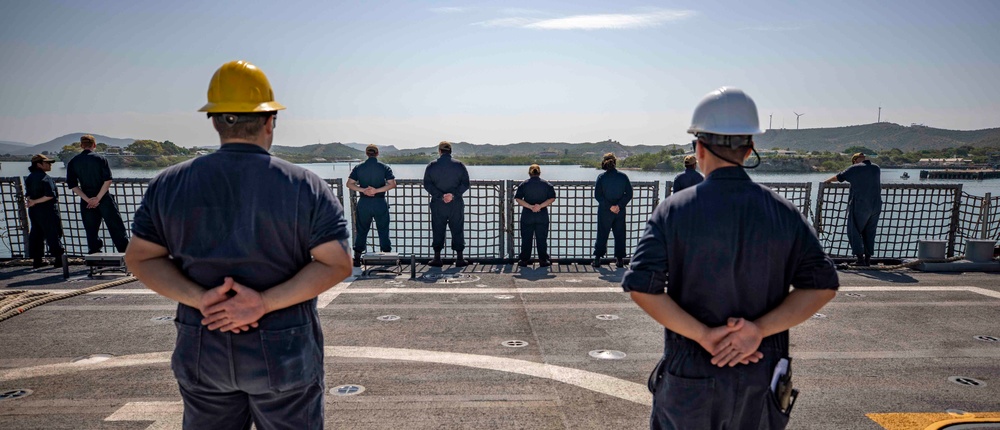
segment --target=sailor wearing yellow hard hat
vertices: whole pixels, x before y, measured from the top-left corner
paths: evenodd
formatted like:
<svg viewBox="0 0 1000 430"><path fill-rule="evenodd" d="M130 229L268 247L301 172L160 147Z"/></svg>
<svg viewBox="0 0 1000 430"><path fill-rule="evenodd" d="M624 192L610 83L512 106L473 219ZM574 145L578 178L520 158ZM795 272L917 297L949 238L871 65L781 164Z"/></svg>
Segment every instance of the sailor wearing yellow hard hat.
<svg viewBox="0 0 1000 430"><path fill-rule="evenodd" d="M210 81L207 104L199 110L207 113L220 137L220 150L169 168L154 178L134 218L133 239L125 256L129 267L148 288L178 302L176 321L178 331L172 364L184 403L184 429L247 429L252 423L259 429L285 428L314 429L323 428L323 339L314 298L351 274L351 258L347 242L349 235L343 209L326 183L308 170L271 156L268 152L273 140L277 111L286 108L276 101L265 73L246 61L232 61L219 68Z"/></svg>

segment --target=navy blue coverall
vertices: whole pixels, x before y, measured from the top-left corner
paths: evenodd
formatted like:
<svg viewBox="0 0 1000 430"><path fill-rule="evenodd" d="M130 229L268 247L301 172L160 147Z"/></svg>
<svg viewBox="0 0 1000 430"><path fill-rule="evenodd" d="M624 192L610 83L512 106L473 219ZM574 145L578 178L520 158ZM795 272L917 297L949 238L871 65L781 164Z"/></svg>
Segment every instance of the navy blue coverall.
<svg viewBox="0 0 1000 430"><path fill-rule="evenodd" d="M392 250L389 234L389 205L383 192L370 197L363 194L359 195L357 207L357 217L356 234L353 249L358 253L364 253L366 249L366 243L373 219L376 224L381 252L388 252ZM391 168L387 165L378 161L376 157L369 157L365 162L358 165L350 172L349 179L355 180L360 187L365 188L369 187L378 188L385 186L388 181L395 179Z"/></svg>
<svg viewBox="0 0 1000 430"><path fill-rule="evenodd" d="M81 200L80 207L82 220L86 234L89 254L102 252L104 244L99 235L100 224L103 219L117 251L123 253L127 249L128 241L126 229L113 196L109 191L101 199L97 208L87 208L87 203ZM67 186L71 189L78 187L89 197L94 197L98 195L104 183L112 179L111 171L108 162L104 157L89 150L84 150L79 154L73 157L67 164Z"/></svg>
<svg viewBox="0 0 1000 430"><path fill-rule="evenodd" d="M445 153L426 167L423 182L425 190L431 195L430 205L432 229L432 248L436 251L440 251L444 246L446 228L451 230L451 248L457 252L461 252L465 249L464 228L464 201L462 196L470 187L469 175L465 165L459 161L453 159L450 153ZM453 200L449 203L444 202L443 195L449 193L453 195Z"/></svg>
<svg viewBox="0 0 1000 430"><path fill-rule="evenodd" d="M739 166L716 169L699 185L684 190L663 201L652 214L622 282L623 290L652 294L667 294L684 310L708 327L726 325L728 317L741 317L752 321L766 314L784 301L792 285L797 289L838 289L839 283L835 266L823 250L814 232L796 207L769 189L754 183ZM696 342L665 329L664 369L654 394L650 429L712 429L785 428L788 418L778 407L769 387L774 368L780 358L788 356L788 331L764 338L759 349L765 357L757 363L720 368L710 363L712 356Z"/></svg>
<svg viewBox="0 0 1000 430"><path fill-rule="evenodd" d="M599 259L607 254L608 233L613 232L615 241L614 252L616 259L623 259L626 255L626 225L627 206L633 196L633 189L628 177L616 169L611 169L598 176L594 191L594 197L598 201L597 228L597 235L595 243L594 256ZM610 208L617 205L620 209L618 214L611 212Z"/></svg>
<svg viewBox="0 0 1000 430"><path fill-rule="evenodd" d="M518 260L526 262L530 260L533 237L536 242L540 261L549 261L549 256L547 249L547 240L549 225L548 207L536 213L527 208L522 208L520 221L521 227L521 250ZM523 200L530 205L539 204L556 197L554 187L547 181L535 176L524 181L517 186L514 198Z"/></svg>
<svg viewBox="0 0 1000 430"><path fill-rule="evenodd" d="M51 255L57 259L61 257L64 251L59 239L63 236L59 210L57 205L58 193L54 180L44 171L32 165L31 172L25 179L25 185L27 197L33 200L48 196L54 199L33 205L28 211L31 227L28 238L28 255L34 260L36 265L40 264L44 256L44 247L47 243Z"/></svg>
<svg viewBox="0 0 1000 430"><path fill-rule="evenodd" d="M689 167L686 167L684 172L676 176L673 181L672 192L674 194L684 189L699 184L705 179L693 166Z"/></svg>
<svg viewBox="0 0 1000 430"><path fill-rule="evenodd" d="M848 206L847 236L854 255L871 257L875 250L875 239L877 227L882 205L881 190L881 176L880 167L869 160L865 160L861 163L853 165L836 175L838 183L846 181L850 183Z"/></svg>
<svg viewBox="0 0 1000 430"><path fill-rule="evenodd" d="M134 218L133 235L168 248L172 260L186 277L206 288L220 286L226 277L261 292L290 279L312 261L310 249L335 240L347 250L349 234L343 208L323 179L301 167L270 156L264 149L252 144L226 143L216 152L167 168L153 179ZM259 429L321 429L323 425L324 395L323 338L315 299L265 314L258 322L260 327L236 334L210 330L201 324L200 310L179 303L175 322L178 332L171 363L184 403L184 429L249 429L252 423Z"/></svg>

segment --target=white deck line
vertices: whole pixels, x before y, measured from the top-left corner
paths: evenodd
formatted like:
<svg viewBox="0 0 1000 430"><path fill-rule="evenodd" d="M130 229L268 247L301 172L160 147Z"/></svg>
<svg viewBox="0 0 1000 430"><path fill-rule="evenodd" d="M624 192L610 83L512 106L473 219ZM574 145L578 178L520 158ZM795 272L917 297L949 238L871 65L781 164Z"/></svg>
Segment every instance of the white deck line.
<svg viewBox="0 0 1000 430"><path fill-rule="evenodd" d="M324 307L341 294L508 294L512 293L525 294L566 293L597 293L622 292L620 287L505 287L481 288L416 287L367 288L363 287L350 289L351 282L342 282L320 295L320 308ZM845 286L840 288L838 292L967 292L993 298L1000 299L1000 292L979 287L967 286ZM106 289L91 294L98 295L155 295L156 293L147 289ZM29 291L60 293L71 292L75 290L38 289Z"/></svg>

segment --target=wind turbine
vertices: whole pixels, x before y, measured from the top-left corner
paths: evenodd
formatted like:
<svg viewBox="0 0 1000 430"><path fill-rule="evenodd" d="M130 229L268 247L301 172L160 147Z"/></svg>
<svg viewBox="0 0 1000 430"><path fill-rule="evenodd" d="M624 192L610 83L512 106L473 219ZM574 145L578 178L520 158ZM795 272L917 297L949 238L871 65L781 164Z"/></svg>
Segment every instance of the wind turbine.
<svg viewBox="0 0 1000 430"><path fill-rule="evenodd" d="M796 128L798 131L799 127L799 117L803 116L805 114L803 113L801 114L793 112L796 116Z"/></svg>

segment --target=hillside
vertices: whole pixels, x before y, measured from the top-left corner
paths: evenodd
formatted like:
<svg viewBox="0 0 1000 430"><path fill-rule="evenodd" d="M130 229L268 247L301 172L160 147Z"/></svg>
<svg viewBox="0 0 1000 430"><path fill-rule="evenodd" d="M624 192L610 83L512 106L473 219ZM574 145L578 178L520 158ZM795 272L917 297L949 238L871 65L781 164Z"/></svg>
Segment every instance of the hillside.
<svg viewBox="0 0 1000 430"><path fill-rule="evenodd" d="M612 152L621 157L637 154L657 152L663 147L646 145L632 146L625 146L616 141L609 140L595 143L567 143L563 142L547 143L522 142L504 145L482 144L473 144L465 142L453 143L453 152L456 157L468 156L527 155L536 155L547 152L560 156L567 155L583 155L589 153L597 155ZM401 150L395 155L404 155L436 153L436 146Z"/></svg>
<svg viewBox="0 0 1000 430"><path fill-rule="evenodd" d="M272 146L271 152L275 154L287 154L301 156L307 156L330 159L336 158L339 159L350 158L348 159L364 158L363 150L357 150L340 143L330 143L328 144L316 144L299 147L282 146L278 145Z"/></svg>
<svg viewBox="0 0 1000 430"><path fill-rule="evenodd" d="M905 152L929 149L943 149L968 145L974 147L991 146L1000 144L1000 128L966 131L947 130L915 125L909 127L891 123L877 123L845 127L792 130L769 129L764 135L756 137L757 146L761 148L788 148L801 151L826 151L839 152L853 146L863 146L878 151L885 151L895 148Z"/></svg>
<svg viewBox="0 0 1000 430"><path fill-rule="evenodd" d="M393 145L378 145L380 155L384 155L393 154L400 150ZM343 145L359 151L363 152L368 145L363 143L344 143Z"/></svg>
<svg viewBox="0 0 1000 430"><path fill-rule="evenodd" d="M92 133L71 133L37 145L23 147L10 151L11 154L35 154L47 151L50 153L57 153L61 151L64 145L65 146L79 141L81 136ZM125 147L133 143L135 139L129 138L123 139L110 137L97 134L92 134L98 143L104 143L110 146L114 146Z"/></svg>
<svg viewBox="0 0 1000 430"><path fill-rule="evenodd" d="M8 141L0 141L0 154L18 154L22 150L28 147L29 145L25 143L20 142Z"/></svg>

